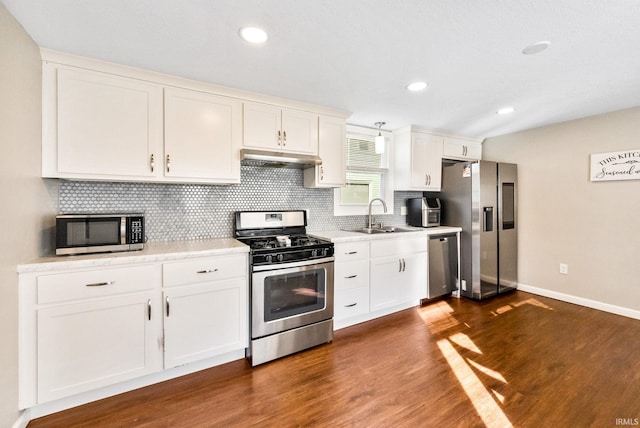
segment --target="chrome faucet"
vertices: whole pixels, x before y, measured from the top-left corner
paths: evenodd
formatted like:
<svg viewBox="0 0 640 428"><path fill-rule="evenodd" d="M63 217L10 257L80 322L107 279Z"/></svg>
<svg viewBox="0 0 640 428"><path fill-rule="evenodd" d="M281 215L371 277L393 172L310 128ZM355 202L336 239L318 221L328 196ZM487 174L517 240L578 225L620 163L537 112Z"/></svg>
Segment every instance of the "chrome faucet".
<svg viewBox="0 0 640 428"><path fill-rule="evenodd" d="M372 229L372 212L371 214L372 207L372 203L377 200L381 202L383 206L384 212L385 213L387 213L387 208L386 204L384 200L380 198L374 198L369 202L368 209L368 229Z"/></svg>

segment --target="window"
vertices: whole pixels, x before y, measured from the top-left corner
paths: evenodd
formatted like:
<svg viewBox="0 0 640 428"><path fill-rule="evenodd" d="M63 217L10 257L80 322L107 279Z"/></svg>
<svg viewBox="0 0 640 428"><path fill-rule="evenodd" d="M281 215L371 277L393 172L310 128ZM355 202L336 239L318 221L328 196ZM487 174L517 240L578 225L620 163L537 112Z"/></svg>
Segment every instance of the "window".
<svg viewBox="0 0 640 428"><path fill-rule="evenodd" d="M347 126L346 155L346 186L334 190L334 215L362 215L367 214L369 200L376 198L381 198L387 202L388 214L393 213L393 194L390 169L388 168L391 148L387 141L385 152L381 154L376 153L374 139L378 132L377 130L353 126ZM379 214L383 212L380 204L375 204L375 212ZM389 139L388 131L385 136Z"/></svg>

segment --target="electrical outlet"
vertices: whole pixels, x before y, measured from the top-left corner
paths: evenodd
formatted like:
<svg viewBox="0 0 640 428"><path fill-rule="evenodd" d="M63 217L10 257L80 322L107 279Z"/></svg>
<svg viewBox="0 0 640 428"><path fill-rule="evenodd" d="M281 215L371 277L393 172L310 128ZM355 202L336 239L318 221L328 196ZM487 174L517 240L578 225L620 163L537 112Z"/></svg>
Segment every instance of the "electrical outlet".
<svg viewBox="0 0 640 428"><path fill-rule="evenodd" d="M563 274L567 275L569 273L568 270L568 264L561 263L560 266L559 270L561 274Z"/></svg>
<svg viewBox="0 0 640 428"><path fill-rule="evenodd" d="M407 207L405 206L401 206L400 213L400 215L405 216L407 215Z"/></svg>
<svg viewBox="0 0 640 428"><path fill-rule="evenodd" d="M463 280L461 281L462 285L462 289L463 291L467 291L467 287L466 280Z"/></svg>

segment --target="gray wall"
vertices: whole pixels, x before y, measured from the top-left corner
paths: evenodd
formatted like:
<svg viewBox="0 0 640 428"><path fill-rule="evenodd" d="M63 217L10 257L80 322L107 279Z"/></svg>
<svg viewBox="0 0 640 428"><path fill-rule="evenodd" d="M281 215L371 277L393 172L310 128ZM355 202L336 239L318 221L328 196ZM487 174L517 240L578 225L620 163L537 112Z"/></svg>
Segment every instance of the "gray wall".
<svg viewBox="0 0 640 428"><path fill-rule="evenodd" d="M640 251L640 180L601 182L589 182L590 154L640 148L640 107L572 121L488 139L483 143L483 158L518 163L519 187L519 282L526 285L634 310L640 310L640 278L638 272L638 263ZM562 276L559 272L559 263L569 264L569 274Z"/></svg>
<svg viewBox="0 0 640 428"><path fill-rule="evenodd" d="M50 232L55 205L58 199L56 184L40 179L41 116L41 70L39 50L35 44L4 6L0 4L0 144L2 151L0 158L0 199L2 203L1 226L3 238L0 250L0 371L0 427L10 427L18 417L18 306L16 265L35 258L51 247Z"/></svg>

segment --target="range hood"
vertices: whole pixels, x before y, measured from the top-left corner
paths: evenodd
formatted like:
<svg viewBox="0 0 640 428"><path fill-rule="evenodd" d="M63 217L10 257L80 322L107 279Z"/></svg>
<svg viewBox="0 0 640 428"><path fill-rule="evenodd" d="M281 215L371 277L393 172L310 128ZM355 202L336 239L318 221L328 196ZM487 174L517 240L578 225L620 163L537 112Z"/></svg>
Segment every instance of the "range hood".
<svg viewBox="0 0 640 428"><path fill-rule="evenodd" d="M284 153L266 150L252 149L241 149L241 162L243 165L260 166L283 168L294 168L301 169L318 166L322 164L322 160L319 156L302 154Z"/></svg>

